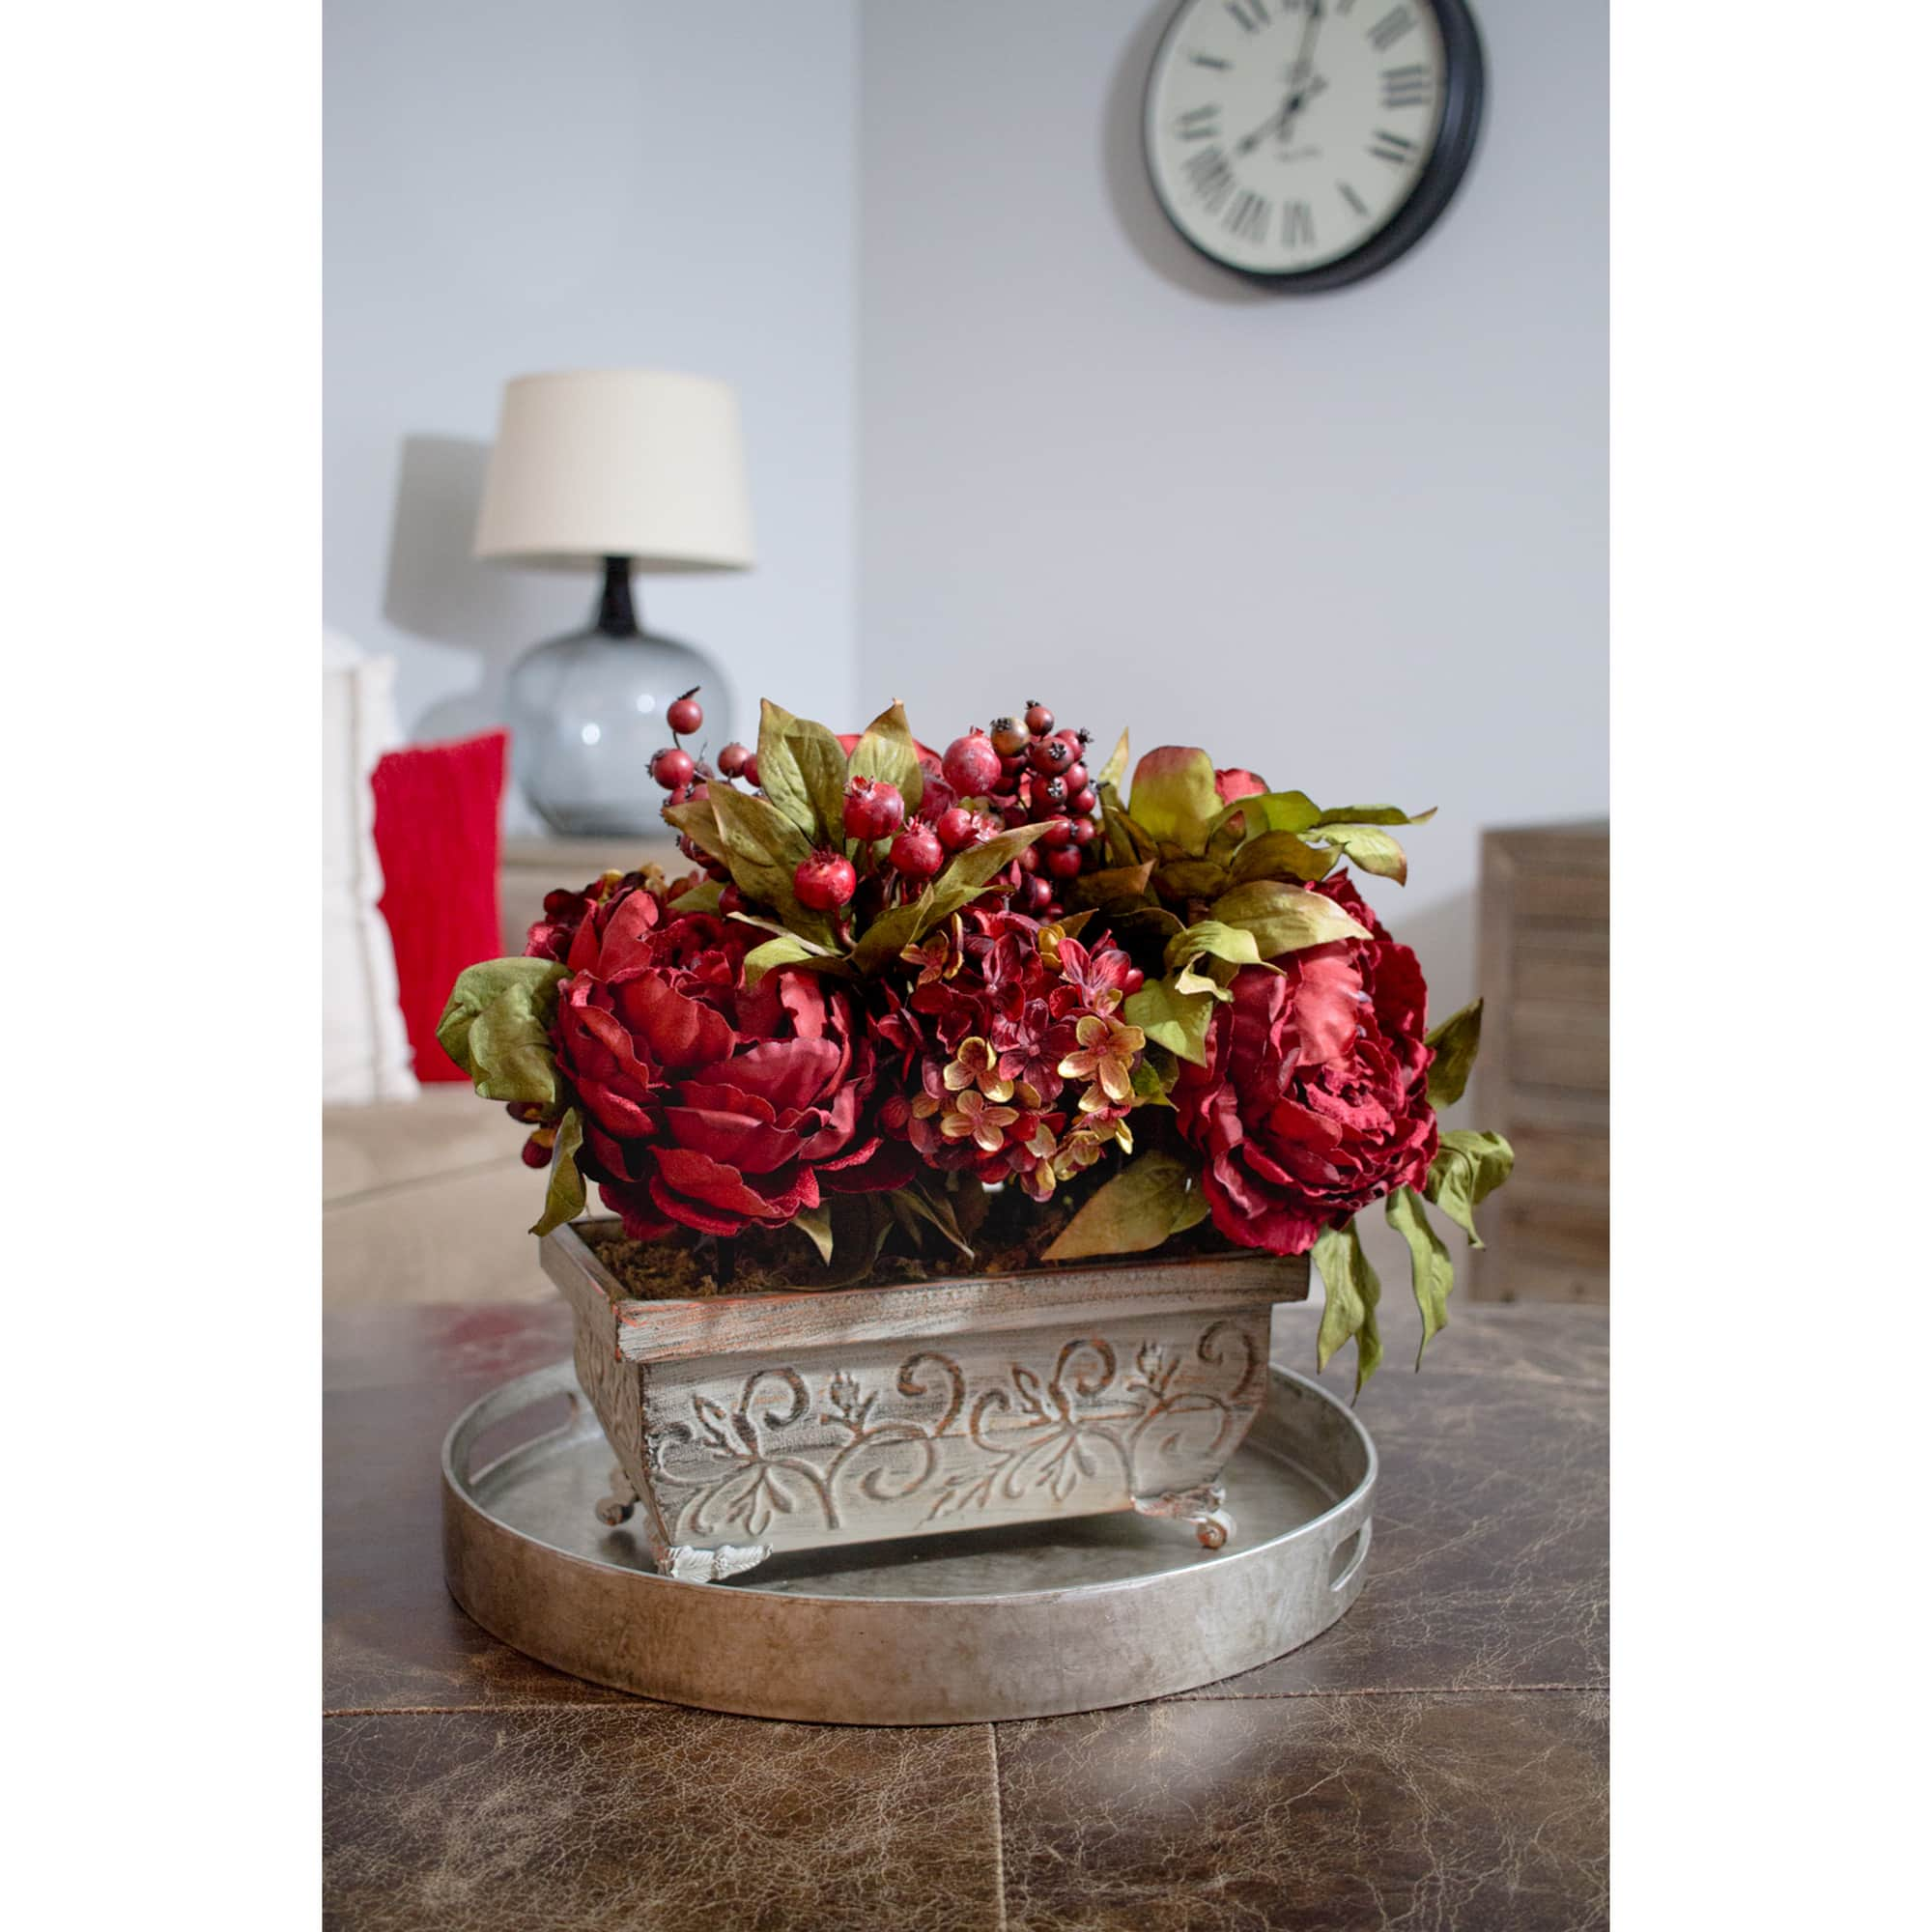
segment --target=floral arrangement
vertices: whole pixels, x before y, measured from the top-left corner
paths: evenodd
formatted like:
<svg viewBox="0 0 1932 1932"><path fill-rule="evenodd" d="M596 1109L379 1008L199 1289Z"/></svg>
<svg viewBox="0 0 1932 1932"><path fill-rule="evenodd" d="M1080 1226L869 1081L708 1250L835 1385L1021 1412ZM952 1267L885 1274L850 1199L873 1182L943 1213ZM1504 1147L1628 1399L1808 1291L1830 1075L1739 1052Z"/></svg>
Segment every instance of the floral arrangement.
<svg viewBox="0 0 1932 1932"><path fill-rule="evenodd" d="M1326 810L1188 748L1161 747L1129 768L1127 736L1091 771L1088 732L1060 729L1044 705L966 732L936 755L915 739L898 703L847 737L765 702L755 753L735 743L705 763L677 742L651 762L692 874L669 883L653 867L550 894L523 956L470 967L456 984L439 1037L477 1088L530 1129L524 1157L550 1177L539 1235L584 1211L589 1181L636 1241L722 1247L784 1229L811 1242L823 1285L867 1277L885 1249L951 1248L970 1260L995 1195L1039 1233L1028 1264L1216 1245L1312 1256L1325 1286L1319 1362L1354 1341L1358 1388L1379 1362L1378 1284L1355 1231L1355 1216L1378 1201L1408 1245L1424 1343L1443 1324L1453 1264L1425 1203L1477 1240L1473 1208L1508 1177L1513 1155L1499 1135L1438 1129L1435 1110L1461 1096L1479 1044L1480 1001L1428 1029L1425 980L1413 952L1391 938L1345 867L1403 884L1407 863L1392 829L1430 818L1382 806ZM692 693L669 709L679 738L701 728L702 709Z"/></svg>

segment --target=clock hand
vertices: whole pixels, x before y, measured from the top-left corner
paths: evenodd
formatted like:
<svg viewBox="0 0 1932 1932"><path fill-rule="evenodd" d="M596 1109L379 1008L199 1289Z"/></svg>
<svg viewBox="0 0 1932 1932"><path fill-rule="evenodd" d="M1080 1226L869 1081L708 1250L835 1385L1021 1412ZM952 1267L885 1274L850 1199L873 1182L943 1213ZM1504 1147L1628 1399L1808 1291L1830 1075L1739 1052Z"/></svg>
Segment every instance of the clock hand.
<svg viewBox="0 0 1932 1932"><path fill-rule="evenodd" d="M1285 142L1291 135L1294 119L1306 102L1326 88L1325 78L1316 74L1302 86L1287 96L1282 106L1267 122L1236 144L1235 151L1237 155L1249 153L1272 132L1276 134Z"/></svg>
<svg viewBox="0 0 1932 1932"><path fill-rule="evenodd" d="M1308 75L1315 42L1323 14L1321 0L1311 0L1291 74L1292 79L1304 78Z"/></svg>

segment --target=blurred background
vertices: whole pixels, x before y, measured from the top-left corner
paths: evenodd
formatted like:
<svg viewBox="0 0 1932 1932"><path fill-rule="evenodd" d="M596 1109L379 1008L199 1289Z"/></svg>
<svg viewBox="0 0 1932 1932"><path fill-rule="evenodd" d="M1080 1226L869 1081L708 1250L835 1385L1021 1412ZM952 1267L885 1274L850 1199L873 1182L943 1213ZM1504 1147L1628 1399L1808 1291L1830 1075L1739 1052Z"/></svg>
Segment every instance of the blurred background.
<svg viewBox="0 0 1932 1932"><path fill-rule="evenodd" d="M328 981L342 1035L326 1132L326 1273L331 1301L546 1293L520 1230L535 1211L515 1128L403 1042L371 903L394 925L412 858L468 849L481 873L471 920L515 933L550 884L582 884L611 845L559 841L518 790L481 767L391 766L384 882L368 864L363 772L397 746L480 745L508 719L506 674L531 642L585 624L594 580L475 559L471 546L506 380L536 371L648 367L710 375L736 390L756 543L749 570L639 580L643 622L711 653L748 738L759 695L849 729L896 696L931 744L1038 696L1103 742L1193 743L1326 803L1385 799L1440 814L1409 837L1410 886L1369 882L1382 918L1422 953L1438 1016L1482 990L1490 1001L1480 1084L1457 1115L1511 1135L1520 1162L1468 1293L1594 1299L1607 1293L1607 22L1604 1L1479 0L1490 88L1475 160L1444 217L1389 270L1333 294L1284 298L1202 260L1176 233L1149 187L1140 105L1172 0L741 0L727 9L692 0L327 0L325 610L345 726L332 874L345 898ZM436 971L461 934L396 935L395 972ZM398 832L411 798L468 799L463 824Z"/></svg>

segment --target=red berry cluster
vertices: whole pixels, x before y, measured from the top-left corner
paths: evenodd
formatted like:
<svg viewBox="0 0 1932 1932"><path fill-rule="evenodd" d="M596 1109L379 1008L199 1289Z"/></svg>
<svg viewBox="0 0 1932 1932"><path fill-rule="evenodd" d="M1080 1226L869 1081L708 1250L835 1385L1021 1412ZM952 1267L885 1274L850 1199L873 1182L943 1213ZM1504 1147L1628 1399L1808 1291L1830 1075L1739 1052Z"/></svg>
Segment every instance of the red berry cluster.
<svg viewBox="0 0 1932 1932"><path fill-rule="evenodd" d="M710 764L695 759L679 742L655 753L648 767L652 779L668 793L668 805L707 798L713 772ZM675 739L696 734L702 726L704 716L695 686L667 706L666 717ZM751 766L750 781L755 784L755 760L734 742L718 756L718 771L727 778L738 776ZM680 836L677 842L681 852L714 876L722 876L724 871L697 849L688 837Z"/></svg>
<svg viewBox="0 0 1932 1932"><path fill-rule="evenodd" d="M1089 732L1058 729L1052 710L1035 700L1020 719L999 717L988 731L976 726L951 744L941 759L922 752L923 795L918 815L908 819L904 797L892 781L859 774L849 780L843 799L841 829L859 863L835 846L814 852L795 868L793 887L800 905L846 923L848 906L863 923L895 901L917 895L953 855L1022 824L1042 822L1047 828L1004 875L1010 907L1042 920L1060 913L1065 884L1097 862L1099 799L1084 761ZM718 753L715 770L675 744L653 756L650 771L674 805L708 796L711 781L740 780L755 789L759 782L756 755L735 741ZM698 730L704 717L693 689L668 707L667 716L679 736ZM724 868L682 835L679 849L713 878L729 878ZM726 887L728 899L743 901L735 887Z"/></svg>
<svg viewBox="0 0 1932 1932"><path fill-rule="evenodd" d="M1053 711L1037 700L1030 702L1022 718L998 717L986 732L976 727L948 748L942 766L942 778L954 793L979 803L972 809L958 802L938 817L936 829L941 842L952 851L1028 822L1044 822L1048 830L1019 858L1012 906L1041 919L1058 911L1063 887L1088 867L1098 838L1099 799L1085 763L1086 730L1057 730Z"/></svg>

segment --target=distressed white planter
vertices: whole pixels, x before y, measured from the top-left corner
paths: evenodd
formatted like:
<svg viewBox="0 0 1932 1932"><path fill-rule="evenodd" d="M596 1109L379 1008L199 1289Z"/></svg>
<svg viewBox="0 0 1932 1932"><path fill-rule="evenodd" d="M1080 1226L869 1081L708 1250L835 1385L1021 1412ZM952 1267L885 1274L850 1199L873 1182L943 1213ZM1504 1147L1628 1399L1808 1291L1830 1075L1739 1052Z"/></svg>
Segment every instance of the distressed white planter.
<svg viewBox="0 0 1932 1932"><path fill-rule="evenodd" d="M618 1460L600 1516L614 1525L640 1506L658 1570L685 1580L719 1580L787 1550L1126 1510L1186 1520L1212 1548L1231 1531L1218 1478L1266 1397L1270 1305L1308 1294L1307 1261L1257 1257L1127 1261L940 1284L656 1301L631 1299L571 1226L543 1237L543 1264L574 1309L576 1372Z"/></svg>

